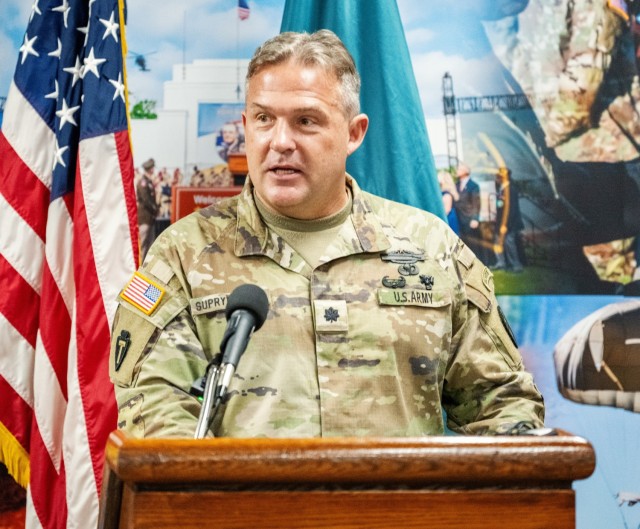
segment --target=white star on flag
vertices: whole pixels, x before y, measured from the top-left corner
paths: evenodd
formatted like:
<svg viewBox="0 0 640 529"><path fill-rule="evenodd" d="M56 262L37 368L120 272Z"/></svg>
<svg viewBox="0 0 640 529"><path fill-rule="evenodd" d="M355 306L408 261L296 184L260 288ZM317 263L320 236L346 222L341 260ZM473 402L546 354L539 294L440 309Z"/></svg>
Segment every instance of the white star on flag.
<svg viewBox="0 0 640 529"><path fill-rule="evenodd" d="M24 41L23 45L22 45L19 50L22 54L21 63L23 65L28 55L33 55L37 57L40 55L34 50L33 46L38 37L36 36L31 39L29 39L27 34L25 34Z"/></svg>
<svg viewBox="0 0 640 529"><path fill-rule="evenodd" d="M113 100L114 100L118 97L119 97L124 101L125 101L124 92L125 86L122 82L121 77L122 77L120 73L119 73L117 81L115 80L109 80L109 83L113 85L115 89L115 94L114 92Z"/></svg>
<svg viewBox="0 0 640 529"><path fill-rule="evenodd" d="M72 67L63 68L63 71L73 75L72 86L74 86L78 80L83 78L84 72L83 66L81 65L79 57L76 56L76 61L74 66Z"/></svg>
<svg viewBox="0 0 640 529"><path fill-rule="evenodd" d="M114 21L114 12L112 12L109 20L103 19L99 19L101 23L106 27L105 32L103 36L103 40L107 38L110 34L114 39L117 43L118 41L117 31L120 25Z"/></svg>
<svg viewBox="0 0 640 529"><path fill-rule="evenodd" d="M32 5L31 12L29 20L31 22L35 14L41 15L42 14L39 8L39 0L34 0L34 1Z"/></svg>
<svg viewBox="0 0 640 529"><path fill-rule="evenodd" d="M47 99L52 99L57 100L57 99L59 95L59 88L58 81L54 79L55 86L55 90L52 92L43 96Z"/></svg>
<svg viewBox="0 0 640 529"><path fill-rule="evenodd" d="M79 106L69 107L65 99L63 97L62 104L62 108L56 112L56 116L60 118L59 130L61 130L66 123L70 123L75 126L78 126L73 116L73 114L81 107Z"/></svg>
<svg viewBox="0 0 640 529"><path fill-rule="evenodd" d="M64 18L64 25L66 29L68 26L68 17L70 9L71 9L69 5L67 0L62 0L62 4L58 7L52 8L52 11L62 13Z"/></svg>
<svg viewBox="0 0 640 529"><path fill-rule="evenodd" d="M58 38L57 41L57 48L53 51L49 53L48 52L48 56L54 57L60 59L61 57L62 48L62 44L60 38Z"/></svg>
<svg viewBox="0 0 640 529"><path fill-rule="evenodd" d="M64 166L62 167L66 167L66 165L62 157L63 154L68 150L68 146L59 147L58 141L56 138L56 145L54 158L53 165L53 170L56 170L55 169L58 164Z"/></svg>
<svg viewBox="0 0 640 529"><path fill-rule="evenodd" d="M98 65L99 66L107 61L103 58L96 58L94 54L94 48L92 47L90 51L89 56L84 58L84 68L83 75L86 76L88 72L93 73L99 79Z"/></svg>

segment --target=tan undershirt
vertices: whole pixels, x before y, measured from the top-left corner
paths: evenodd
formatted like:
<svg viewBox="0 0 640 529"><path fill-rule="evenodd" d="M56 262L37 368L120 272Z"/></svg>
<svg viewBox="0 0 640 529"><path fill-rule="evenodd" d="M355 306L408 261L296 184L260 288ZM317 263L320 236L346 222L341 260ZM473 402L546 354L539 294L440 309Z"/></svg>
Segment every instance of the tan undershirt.
<svg viewBox="0 0 640 529"><path fill-rule="evenodd" d="M349 202L338 212L325 218L310 220L301 220L280 215L272 210L262 202L254 191L254 199L258 210L266 225L281 237L313 267L318 265L322 256L335 239L345 224L349 221L352 205L352 197L350 191L348 191Z"/></svg>

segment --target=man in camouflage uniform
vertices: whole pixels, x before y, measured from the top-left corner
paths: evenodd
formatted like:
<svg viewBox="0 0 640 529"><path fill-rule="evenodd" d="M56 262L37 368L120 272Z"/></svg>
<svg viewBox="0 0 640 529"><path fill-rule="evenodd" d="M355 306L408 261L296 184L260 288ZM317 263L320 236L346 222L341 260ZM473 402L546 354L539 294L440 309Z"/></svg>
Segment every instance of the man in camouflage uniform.
<svg viewBox="0 0 640 529"><path fill-rule="evenodd" d="M139 232L141 257L143 260L155 238L155 223L159 208L156 196L156 190L154 180L154 174L155 163L153 159L149 159L143 165L144 172L136 186L137 208L137 213Z"/></svg>
<svg viewBox="0 0 640 529"><path fill-rule="evenodd" d="M110 368L119 408L119 427L132 437L171 436L193 437L201 405L189 392L192 383L202 375L209 361L217 355L226 325L224 310L228 296L238 285L253 283L265 288L271 307L265 324L252 337L209 434L234 437L415 436L444 433L446 424L456 432L474 434L507 432L519 423L536 428L543 425L543 401L523 363L494 295L491 273L441 220L431 214L368 194L345 172L346 158L362 144L369 118L359 112L359 78L350 55L335 35L325 30L312 34L282 33L258 49L249 66L244 122L250 175L241 194L195 213L168 228L155 243L142 266L122 292L114 327Z"/></svg>

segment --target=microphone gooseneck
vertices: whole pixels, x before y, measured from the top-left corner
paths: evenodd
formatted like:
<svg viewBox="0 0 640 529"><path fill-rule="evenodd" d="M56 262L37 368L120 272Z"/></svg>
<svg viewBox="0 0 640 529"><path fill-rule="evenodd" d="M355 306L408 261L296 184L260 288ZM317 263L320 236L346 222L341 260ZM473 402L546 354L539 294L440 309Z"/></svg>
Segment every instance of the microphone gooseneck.
<svg viewBox="0 0 640 529"><path fill-rule="evenodd" d="M255 285L248 284L240 286L233 290L228 299L225 314L227 321L227 326L220 345L222 360L220 366L209 364L206 375L206 386L204 390L204 400L194 438L204 438L215 413L226 394L240 359L246 349L250 338L253 332L261 328L265 321L269 310L269 305L267 296L263 289Z"/></svg>
<svg viewBox="0 0 640 529"><path fill-rule="evenodd" d="M256 330L260 329L266 319L269 308L268 299L264 291L256 285L247 284L236 288L229 297L225 312L228 322L220 347L223 354L219 379L215 393L216 400L224 398L240 359L248 344L251 334Z"/></svg>

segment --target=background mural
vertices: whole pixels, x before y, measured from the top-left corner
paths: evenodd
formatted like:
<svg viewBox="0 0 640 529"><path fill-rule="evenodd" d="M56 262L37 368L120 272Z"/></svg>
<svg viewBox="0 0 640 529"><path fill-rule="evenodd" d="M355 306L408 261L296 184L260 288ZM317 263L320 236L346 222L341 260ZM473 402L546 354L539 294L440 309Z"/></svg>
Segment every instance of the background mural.
<svg viewBox="0 0 640 529"><path fill-rule="evenodd" d="M638 234L640 230L640 93L635 2L596 0L463 0L453 3L398 1L437 168L456 183L461 162L468 167L478 189L477 229L466 240L493 271L501 302L518 340L528 369L532 371L547 403L547 424L589 438L597 452L597 468L592 478L576 483L579 529L640 529L640 460L638 453L640 434L640 334L638 330ZM260 42L279 31L285 0L250 0L250 17L240 21L234 0L191 0L167 5L145 0L129 3L128 23L130 107L134 116L134 161L138 168L152 155L156 162L162 228L167 226L170 186L233 186L234 179L226 167L228 152L242 152L242 129L239 120L243 90L240 60L247 60ZM228 84L228 97L195 99L194 111L174 109L171 85L185 76L186 66L210 59L228 59L232 66L221 81ZM3 0L0 6L0 109L7 92L32 6L20 0ZM170 111L181 120L169 148L149 141L154 126ZM499 257L515 250L521 268ZM194 132L192 140L185 132L189 126Z"/></svg>

